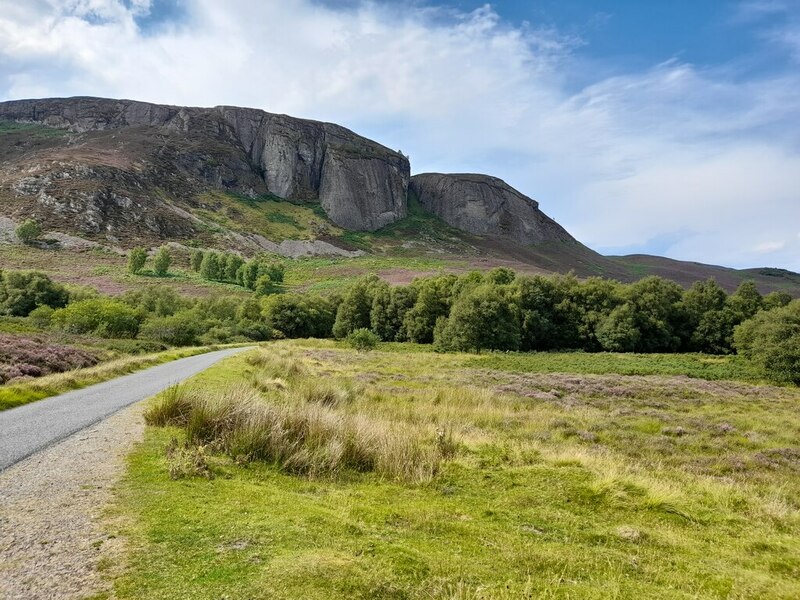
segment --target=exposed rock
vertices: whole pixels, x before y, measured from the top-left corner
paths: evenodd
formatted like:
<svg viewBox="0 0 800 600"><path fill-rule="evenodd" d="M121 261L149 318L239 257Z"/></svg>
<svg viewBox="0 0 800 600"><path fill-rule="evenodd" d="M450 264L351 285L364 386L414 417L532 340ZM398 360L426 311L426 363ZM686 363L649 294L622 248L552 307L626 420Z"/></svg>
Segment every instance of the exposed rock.
<svg viewBox="0 0 800 600"><path fill-rule="evenodd" d="M0 103L0 120L40 123L80 133L128 128L156 128L166 134L183 134L197 144L191 152L169 150L169 140L165 140L165 154L172 155L184 169L217 187L251 194L260 189L280 197L297 201L319 201L332 221L342 227L353 230L375 230L405 216L410 164L404 156L337 125L273 114L258 110L237 107L191 108L157 105L133 101L80 97L63 99L24 100Z"/></svg>
<svg viewBox="0 0 800 600"><path fill-rule="evenodd" d="M500 236L512 239L522 244L538 244L555 241L575 243L574 238L557 223L538 209L538 202L522 194L498 178L476 174L449 174L427 173L411 177L410 190L427 210L435 214L451 226L478 235Z"/></svg>

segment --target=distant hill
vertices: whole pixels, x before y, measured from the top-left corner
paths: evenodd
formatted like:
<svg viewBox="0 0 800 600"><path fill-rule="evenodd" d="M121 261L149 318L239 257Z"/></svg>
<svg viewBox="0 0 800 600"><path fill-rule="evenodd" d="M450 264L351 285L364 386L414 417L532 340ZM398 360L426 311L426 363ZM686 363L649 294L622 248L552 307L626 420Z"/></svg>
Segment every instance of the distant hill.
<svg viewBox="0 0 800 600"><path fill-rule="evenodd" d="M648 256L604 257L583 245L540 210L538 203L494 177L477 174L411 174L407 157L340 126L238 107L195 108L157 105L133 101L81 97L61 99L26 100L0 103L0 230L33 216L49 231L119 248L175 242L189 246L227 248L249 253L264 250L289 256L326 255L349 257L365 254L452 257L475 266L504 264L532 272L574 272L581 276L596 275L630 281L654 273L688 285L694 280L714 277L730 291L744 279L753 278L764 292L782 288L800 296L800 275L776 269L737 270Z"/></svg>

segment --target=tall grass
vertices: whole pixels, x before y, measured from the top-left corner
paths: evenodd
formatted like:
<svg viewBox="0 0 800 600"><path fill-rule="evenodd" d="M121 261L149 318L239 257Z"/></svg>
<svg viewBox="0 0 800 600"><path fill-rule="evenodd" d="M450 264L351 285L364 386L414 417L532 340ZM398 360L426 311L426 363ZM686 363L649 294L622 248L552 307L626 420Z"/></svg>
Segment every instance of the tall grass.
<svg viewBox="0 0 800 600"><path fill-rule="evenodd" d="M242 384L229 387L224 392L215 395L177 387L163 393L151 404L144 417L150 425L183 427L190 444L212 447L238 462L259 461L277 465L286 472L311 477L332 477L348 472L373 472L392 480L427 481L435 475L445 457L442 447L451 448L434 439L426 439L423 430L374 420L360 414L344 414L325 404L309 391L317 388L304 386L296 394L295 401L280 403L266 401L254 388ZM334 393L333 398L341 400L340 393ZM332 397L326 393L323 398Z"/></svg>

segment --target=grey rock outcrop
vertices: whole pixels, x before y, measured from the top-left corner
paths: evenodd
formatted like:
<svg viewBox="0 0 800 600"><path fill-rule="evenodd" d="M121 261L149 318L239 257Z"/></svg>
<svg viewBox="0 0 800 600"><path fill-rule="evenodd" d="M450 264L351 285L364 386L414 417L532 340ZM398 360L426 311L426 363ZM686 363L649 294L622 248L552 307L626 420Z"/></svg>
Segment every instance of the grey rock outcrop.
<svg viewBox="0 0 800 600"><path fill-rule="evenodd" d="M341 126L269 113L260 110L234 107L194 108L158 105L134 101L79 97L62 99L24 100L0 103L0 120L31 122L67 129L78 133L126 128L157 128L232 147L242 155L242 161L228 160L225 169L205 167L200 160L187 156L183 161L217 186L250 189L245 185L257 174L267 192L296 202L319 201L331 220L341 227L352 230L375 230L406 216L406 199L410 170L406 157Z"/></svg>
<svg viewBox="0 0 800 600"><path fill-rule="evenodd" d="M433 213L451 226L473 234L509 238L522 244L540 244L553 241L576 243L575 239L557 223L542 212L538 207L538 202L522 194L498 178L477 174L449 174L428 173L412 176L409 188L411 194L415 195L425 209Z"/></svg>

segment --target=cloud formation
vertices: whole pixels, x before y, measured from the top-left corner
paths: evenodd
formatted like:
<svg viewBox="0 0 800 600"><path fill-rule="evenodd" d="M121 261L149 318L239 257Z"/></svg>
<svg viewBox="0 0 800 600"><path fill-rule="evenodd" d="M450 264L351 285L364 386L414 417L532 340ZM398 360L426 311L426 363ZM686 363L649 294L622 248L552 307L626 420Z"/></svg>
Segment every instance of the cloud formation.
<svg viewBox="0 0 800 600"><path fill-rule="evenodd" d="M605 252L658 251L677 258L738 266L776 265L800 271L800 105L796 96L800 81L796 67L753 78L731 63L712 70L673 60L636 72L593 78L592 69L572 52L582 41L553 30L507 24L488 5L469 14L428 6L356 2L337 8L307 0L264 2L257 0L183 0L180 20L157 20L158 3L145 0L0 0L0 98L88 95L132 98L174 104L203 105L234 104L337 122L411 155L413 171L475 171L496 174L541 202L542 208L584 242ZM764 43L792 58L800 29L788 18L764 31ZM738 18L756 22L765 11L791 11L784 2L766 1L743 4ZM591 82L575 90L574 80Z"/></svg>

